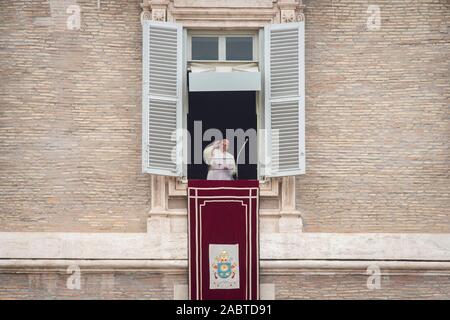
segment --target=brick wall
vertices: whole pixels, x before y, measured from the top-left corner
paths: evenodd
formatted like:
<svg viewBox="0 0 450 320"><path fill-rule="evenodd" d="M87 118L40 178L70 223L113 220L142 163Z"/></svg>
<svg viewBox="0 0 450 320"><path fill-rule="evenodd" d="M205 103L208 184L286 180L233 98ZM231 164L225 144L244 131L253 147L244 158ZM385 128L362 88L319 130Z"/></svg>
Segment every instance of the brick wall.
<svg viewBox="0 0 450 320"><path fill-rule="evenodd" d="M0 299L96 299L173 299L173 287L174 283L181 283L186 284L186 276L176 275L171 275L148 271L142 272L137 271L127 272L112 272L104 271L100 273L84 273L82 270L80 281L80 289L68 289L67 282L70 275L63 273L54 272L34 273L22 273L16 274L0 273Z"/></svg>
<svg viewBox="0 0 450 320"><path fill-rule="evenodd" d="M381 276L380 289L367 289L367 275L349 274L328 274L319 274L311 275L305 274L277 276L268 276L263 280L275 284L275 295L277 299L450 299L450 275L427 275L419 273L389 275Z"/></svg>
<svg viewBox="0 0 450 320"><path fill-rule="evenodd" d="M315 232L450 232L449 193L449 133L448 116L449 94L449 42L448 23L450 15L448 1L376 1L381 9L382 25L379 31L366 31L368 1L306 0L307 106L307 174L298 178L297 205L303 214L305 231ZM0 231L24 231L143 232L149 207L149 177L140 173L141 30L139 1L114 0L102 1L99 10L96 1L29 1L0 1ZM67 31L65 7L76 2L80 5L82 12L82 31Z"/></svg>
<svg viewBox="0 0 450 320"><path fill-rule="evenodd" d="M102 231L145 232L150 200L150 176L141 174L141 33L139 1L102 1L100 11L96 1L0 1L0 8L0 201L0 231ZM82 12L81 31L68 31L66 25L68 5L76 3L80 5Z"/></svg>
<svg viewBox="0 0 450 320"><path fill-rule="evenodd" d="M305 231L313 232L450 232L449 130L450 54L450 4L447 0L423 1L308 0L306 4L306 128L307 174L297 179L297 205L303 214ZM368 4L378 4L381 10L381 30L369 31L366 26Z"/></svg>
<svg viewBox="0 0 450 320"><path fill-rule="evenodd" d="M0 273L0 298L15 299L173 299L174 289L175 284L187 284L187 274L172 274L142 271L131 271L91 273L81 272L81 290L67 289L67 280L69 276L65 273L48 272L42 273ZM368 290L367 285L367 276L355 274L305 274L297 273L293 275L263 275L260 283L275 283L275 299L450 299L450 276L446 275L416 274L401 274L382 276L380 289Z"/></svg>

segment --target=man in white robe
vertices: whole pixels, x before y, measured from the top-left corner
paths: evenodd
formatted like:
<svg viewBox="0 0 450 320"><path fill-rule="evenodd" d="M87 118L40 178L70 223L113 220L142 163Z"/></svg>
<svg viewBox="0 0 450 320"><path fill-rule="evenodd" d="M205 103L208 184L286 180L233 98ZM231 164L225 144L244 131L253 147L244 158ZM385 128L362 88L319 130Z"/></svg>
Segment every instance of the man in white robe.
<svg viewBox="0 0 450 320"><path fill-rule="evenodd" d="M228 153L229 141L226 139L215 141L207 146L204 150L203 154L205 161L209 166L207 180L234 180L234 176L236 173L236 166L234 158L232 154Z"/></svg>

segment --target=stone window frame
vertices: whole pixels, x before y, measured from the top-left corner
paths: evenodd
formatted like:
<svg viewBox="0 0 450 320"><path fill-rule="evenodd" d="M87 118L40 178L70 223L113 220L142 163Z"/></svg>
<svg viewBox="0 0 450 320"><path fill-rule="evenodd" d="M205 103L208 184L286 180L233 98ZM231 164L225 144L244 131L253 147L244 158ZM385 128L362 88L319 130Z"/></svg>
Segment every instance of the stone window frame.
<svg viewBox="0 0 450 320"><path fill-rule="evenodd" d="M141 14L141 20L148 19L159 21L175 22L182 24L184 29L207 30L258 30L271 23L285 23L305 20L303 12L304 6L301 0L263 0L253 1L245 0L227 1L213 0L192 2L191 0L143 0L141 6L143 10ZM261 181L261 205L265 199L276 199L279 203L279 208L271 210L260 208L260 216L267 219L277 232L301 232L303 226L300 212L296 208L295 198L296 176L266 178ZM177 224L178 219L186 216L187 212L169 209L169 198L174 197L186 197L187 182L182 178L151 175L151 208L149 214L154 219L167 219L168 232L172 232L172 226ZM262 232L265 224L263 218L261 224ZM273 218L277 219L275 225Z"/></svg>
<svg viewBox="0 0 450 320"><path fill-rule="evenodd" d="M186 38L183 44L185 53L184 56L184 65L188 70L191 63L210 65L215 65L215 66L232 64L235 65L242 65L242 66L251 64L259 67L259 63L262 59L260 55L264 54L260 49L260 29L250 30L226 30L202 29L200 30L187 28L183 28L183 33ZM191 46L192 36L198 36L216 36L224 38L228 36L251 36L253 39L253 59L248 61L207 60L191 60ZM262 96L260 90L256 94L255 105L257 116L257 131L261 128L263 120L261 117L261 108L263 108ZM183 91L183 115L182 126L185 131L187 128L187 115L189 108L188 98L189 94L189 90L186 87ZM177 177L177 185L184 185L183 189L186 189L187 183L187 175L188 167L187 163L184 163L182 169L182 177ZM258 160L257 165L257 179L264 184L269 178L261 176L260 162ZM183 150L187 150L187 141L183 141ZM220 50L226 51L224 48L219 48L219 58L220 56Z"/></svg>

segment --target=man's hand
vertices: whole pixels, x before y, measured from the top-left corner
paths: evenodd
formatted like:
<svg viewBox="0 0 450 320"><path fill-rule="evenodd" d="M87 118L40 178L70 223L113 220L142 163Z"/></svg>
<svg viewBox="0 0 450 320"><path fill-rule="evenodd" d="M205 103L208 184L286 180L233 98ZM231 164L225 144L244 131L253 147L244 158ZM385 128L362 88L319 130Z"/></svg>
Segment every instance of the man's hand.
<svg viewBox="0 0 450 320"><path fill-rule="evenodd" d="M214 148L218 148L225 152L228 150L229 144L229 140L227 139L223 139L219 140L216 140L213 144Z"/></svg>

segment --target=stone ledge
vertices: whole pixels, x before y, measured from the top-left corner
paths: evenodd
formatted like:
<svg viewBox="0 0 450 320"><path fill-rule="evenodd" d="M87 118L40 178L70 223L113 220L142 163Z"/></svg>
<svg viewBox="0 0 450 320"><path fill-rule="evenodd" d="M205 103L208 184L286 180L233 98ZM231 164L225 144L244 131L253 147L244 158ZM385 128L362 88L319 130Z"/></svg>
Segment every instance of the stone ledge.
<svg viewBox="0 0 450 320"><path fill-rule="evenodd" d="M450 262L425 262L403 261L349 261L327 260L262 260L260 264L261 274L267 275L272 274L290 274L293 272L306 274L358 274L365 275L366 271L369 266L376 266L380 268L381 274L386 275L410 274L416 272L429 275L450 275ZM187 272L187 260L97 260L63 259L51 260L53 259L40 259L36 260L26 259L0 259L0 273L4 273L13 272L17 273L40 272L44 273L59 272L66 273L68 268L72 266L78 266L81 271L95 273L109 271L161 272L168 273L183 274Z"/></svg>
<svg viewBox="0 0 450 320"><path fill-rule="evenodd" d="M260 256L262 260L398 260L450 262L450 234L347 234L325 233L289 233L261 232L260 237ZM182 232L161 234L143 233L59 233L45 232L41 233L21 232L1 232L0 237L0 259L108 259L181 260L187 258L187 234Z"/></svg>
<svg viewBox="0 0 450 320"><path fill-rule="evenodd" d="M268 180L260 184L260 197L279 197L279 192L280 178L269 178ZM177 178L167 178L168 190L168 196L180 196L187 197L187 183L183 182Z"/></svg>

